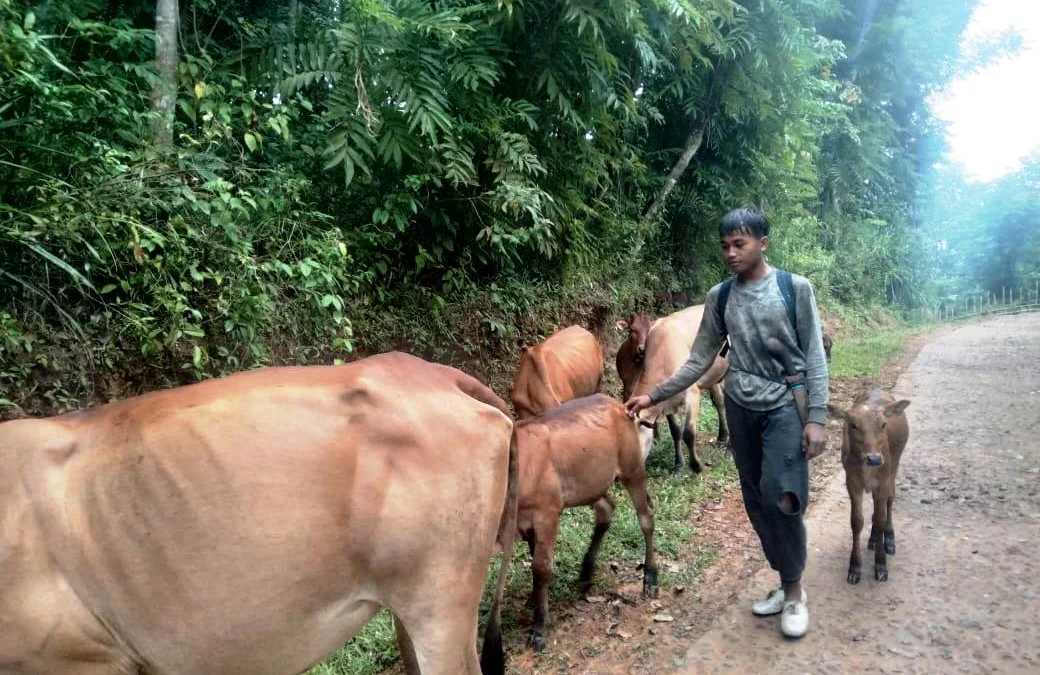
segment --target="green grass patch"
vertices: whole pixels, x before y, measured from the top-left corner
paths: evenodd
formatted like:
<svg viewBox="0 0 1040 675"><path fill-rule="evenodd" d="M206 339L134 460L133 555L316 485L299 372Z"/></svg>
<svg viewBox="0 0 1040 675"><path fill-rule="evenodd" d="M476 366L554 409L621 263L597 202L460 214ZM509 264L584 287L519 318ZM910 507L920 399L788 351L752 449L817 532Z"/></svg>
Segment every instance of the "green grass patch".
<svg viewBox="0 0 1040 675"><path fill-rule="evenodd" d="M836 338L832 351L832 359L829 370L831 378L877 377L886 362L905 345L908 338L921 330L901 328L893 330L889 329L855 338Z"/></svg>
<svg viewBox="0 0 1040 675"><path fill-rule="evenodd" d="M737 479L735 468L725 449L700 447L701 459L710 464L700 476L673 476L673 445L666 423L662 422L657 442L647 461L649 488L655 511L655 545L660 569L659 582L663 590L676 585L688 585L717 558L718 550L699 544L688 521L699 505L719 498L724 485ZM392 616L384 609L357 635L332 657L310 671L308 675L373 675L384 671L398 659ZM558 618L565 606L580 600L576 584L582 560L593 530L594 518L591 507L566 510L561 518L554 558L554 573L550 587L550 616ZM613 586L611 563L617 563L622 570L632 570L644 560L644 540L635 512L624 488L616 483L611 492L616 506L612 524L603 541L592 592ZM523 648L531 612L524 607L532 585L529 557L526 544L518 542L514 549L503 612L506 647L515 650ZM698 439L714 439L717 428L717 416L710 402L704 399L698 426ZM489 610L494 581L498 575L500 555L492 560L481 608L481 633ZM682 559L678 566L661 564Z"/></svg>

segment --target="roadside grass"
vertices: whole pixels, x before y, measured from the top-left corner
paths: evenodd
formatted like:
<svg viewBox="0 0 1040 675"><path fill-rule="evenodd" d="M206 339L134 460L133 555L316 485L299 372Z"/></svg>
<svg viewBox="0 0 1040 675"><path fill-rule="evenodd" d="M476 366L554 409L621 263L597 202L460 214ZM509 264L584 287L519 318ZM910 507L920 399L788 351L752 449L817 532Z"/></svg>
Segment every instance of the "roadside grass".
<svg viewBox="0 0 1040 675"><path fill-rule="evenodd" d="M870 332L857 337L836 339L832 351L832 360L829 370L831 379L874 377L879 375L884 364L905 345L908 338L927 330L927 327L903 328Z"/></svg>
<svg viewBox="0 0 1040 675"><path fill-rule="evenodd" d="M700 459L710 465L696 478L687 471L683 476L672 476L674 452L667 425L662 421L657 442L647 461L648 487L655 510L654 542L659 564L659 583L662 589L689 584L717 558L718 551L711 547L696 545L696 534L688 522L698 505L718 499L725 484L735 480L736 472L726 450L712 445L699 447ZM309 671L307 675L372 675L386 671L398 661L392 615L384 609L336 654ZM550 617L559 616L563 608L580 600L577 582L582 560L593 530L594 518L591 507L566 510L562 516L555 549L553 577L550 586ZM616 483L611 492L616 507L611 526L601 546L592 593L613 586L611 563L618 565L619 570L634 570L644 558L644 538L634 510L624 487ZM531 589L530 557L525 543L517 542L514 549L503 609L504 642L513 651L524 648L531 611L524 606ZM717 416L709 401L703 400L697 436L702 440L714 439L717 432ZM490 608L490 598L500 565L500 556L495 555L490 566L481 607L481 632Z"/></svg>

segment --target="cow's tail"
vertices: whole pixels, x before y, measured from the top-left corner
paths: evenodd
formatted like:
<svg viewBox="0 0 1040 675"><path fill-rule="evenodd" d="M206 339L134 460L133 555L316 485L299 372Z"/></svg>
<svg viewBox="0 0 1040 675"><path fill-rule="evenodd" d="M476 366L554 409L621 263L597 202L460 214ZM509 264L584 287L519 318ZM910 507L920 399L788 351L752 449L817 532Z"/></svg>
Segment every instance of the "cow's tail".
<svg viewBox="0 0 1040 675"><path fill-rule="evenodd" d="M515 428L511 435L509 451L508 476L506 497L500 521L498 536L502 549L502 560L493 598L490 615L486 627L480 661L482 675L505 675L505 659L501 631L501 606L509 571L517 528L518 486L518 462L517 437Z"/></svg>

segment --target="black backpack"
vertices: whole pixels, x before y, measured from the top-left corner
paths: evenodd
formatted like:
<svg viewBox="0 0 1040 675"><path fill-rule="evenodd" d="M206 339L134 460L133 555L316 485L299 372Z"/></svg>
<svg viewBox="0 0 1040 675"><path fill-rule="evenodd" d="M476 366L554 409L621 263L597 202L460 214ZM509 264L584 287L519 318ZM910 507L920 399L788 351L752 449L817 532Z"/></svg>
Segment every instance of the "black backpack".
<svg viewBox="0 0 1040 675"><path fill-rule="evenodd" d="M794 289L792 275L787 270L777 269L776 271L779 288L787 309L790 322L795 331L799 349L803 349L797 329L796 306L796 295ZM728 330L725 323L725 311L734 277L730 277L721 284L717 300L718 309L723 329L726 334L726 341L719 355L725 357L729 350Z"/></svg>

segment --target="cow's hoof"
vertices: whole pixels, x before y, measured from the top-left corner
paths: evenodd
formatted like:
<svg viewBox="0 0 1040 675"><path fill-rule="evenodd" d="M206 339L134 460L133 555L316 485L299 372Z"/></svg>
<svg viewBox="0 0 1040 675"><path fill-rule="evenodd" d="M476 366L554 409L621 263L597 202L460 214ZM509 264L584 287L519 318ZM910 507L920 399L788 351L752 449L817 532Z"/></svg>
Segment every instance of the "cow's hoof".
<svg viewBox="0 0 1040 675"><path fill-rule="evenodd" d="M686 467L683 465L678 465L673 469L672 474L673 477L678 477L682 476L685 472Z"/></svg>
<svg viewBox="0 0 1040 675"><path fill-rule="evenodd" d="M847 578L847 583L855 585L859 583L861 579L861 572L860 568L856 568L850 567L848 571Z"/></svg>
<svg viewBox="0 0 1040 675"><path fill-rule="evenodd" d="M896 551L894 537L888 537L886 536L884 540L884 549L887 555L895 555Z"/></svg>
<svg viewBox="0 0 1040 675"><path fill-rule="evenodd" d="M581 596L584 597L588 595L592 587L592 582L589 580L579 580L579 591Z"/></svg>
<svg viewBox="0 0 1040 675"><path fill-rule="evenodd" d="M889 577L887 567L886 565L876 565L874 571L874 576L876 581L883 582L888 581Z"/></svg>
<svg viewBox="0 0 1040 675"><path fill-rule="evenodd" d="M659 587L655 584L648 584L644 583L643 589L643 593L644 597L651 599L658 598L659 594Z"/></svg>
<svg viewBox="0 0 1040 675"><path fill-rule="evenodd" d="M699 474L703 472L704 467L703 463L698 461L699 462L692 463L690 468L693 474Z"/></svg>
<svg viewBox="0 0 1040 675"><path fill-rule="evenodd" d="M540 653L545 651L545 640L542 635L532 632L528 638L528 646L536 652Z"/></svg>

